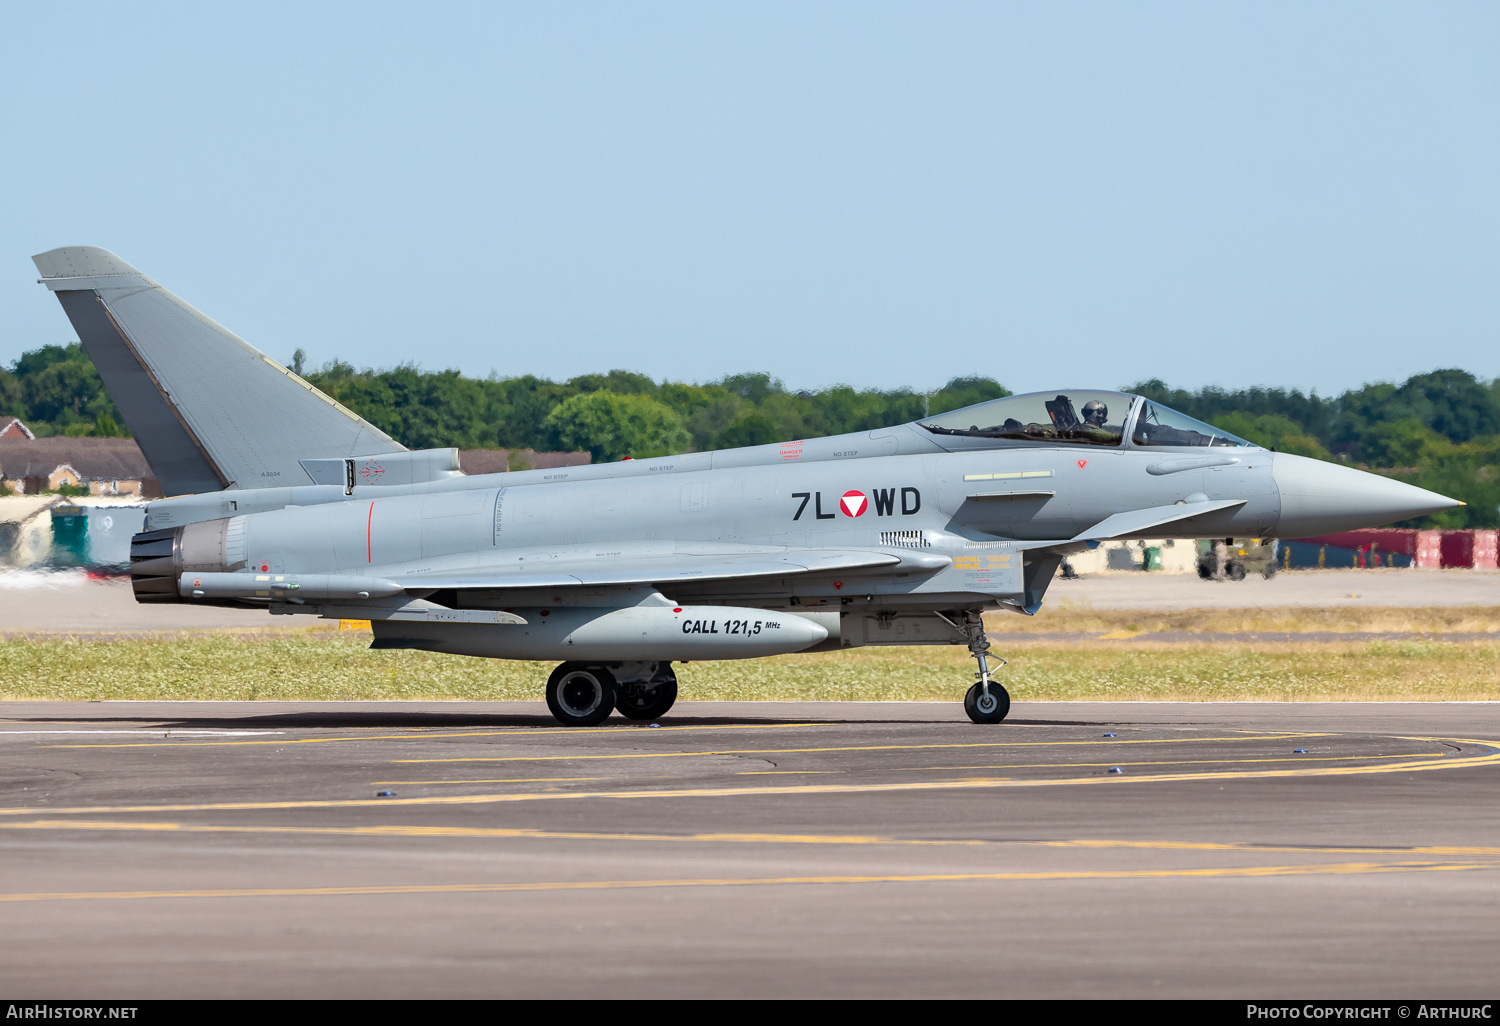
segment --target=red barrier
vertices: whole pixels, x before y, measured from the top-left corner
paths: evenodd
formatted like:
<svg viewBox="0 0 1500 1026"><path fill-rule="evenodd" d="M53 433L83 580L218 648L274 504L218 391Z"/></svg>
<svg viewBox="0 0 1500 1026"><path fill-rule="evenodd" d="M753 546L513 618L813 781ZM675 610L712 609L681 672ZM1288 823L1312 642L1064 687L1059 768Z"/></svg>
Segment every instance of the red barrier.
<svg viewBox="0 0 1500 1026"><path fill-rule="evenodd" d="M1414 561L1414 565L1419 568L1437 569L1441 567L1441 546L1442 532L1438 530L1428 530L1418 531L1417 554Z"/></svg>
<svg viewBox="0 0 1500 1026"><path fill-rule="evenodd" d="M1496 569L1500 564L1500 533L1492 529L1474 530L1474 539L1473 566L1477 569Z"/></svg>
<svg viewBox="0 0 1500 1026"><path fill-rule="evenodd" d="M1442 533L1441 546L1441 566L1445 568L1465 568L1474 566L1473 553L1474 546L1472 533L1467 531L1446 531Z"/></svg>
<svg viewBox="0 0 1500 1026"><path fill-rule="evenodd" d="M1497 550L1497 532L1493 530L1455 530L1367 529L1292 540L1306 543L1353 550L1362 554L1370 552L1399 554L1412 557L1414 566L1421 568L1460 568L1495 569L1500 562L1500 554ZM1366 565L1363 557L1358 564Z"/></svg>
<svg viewBox="0 0 1500 1026"><path fill-rule="evenodd" d="M1288 539L1305 543L1357 550L1367 549L1373 544L1378 552L1417 556L1417 531L1409 529L1367 529L1306 538Z"/></svg>

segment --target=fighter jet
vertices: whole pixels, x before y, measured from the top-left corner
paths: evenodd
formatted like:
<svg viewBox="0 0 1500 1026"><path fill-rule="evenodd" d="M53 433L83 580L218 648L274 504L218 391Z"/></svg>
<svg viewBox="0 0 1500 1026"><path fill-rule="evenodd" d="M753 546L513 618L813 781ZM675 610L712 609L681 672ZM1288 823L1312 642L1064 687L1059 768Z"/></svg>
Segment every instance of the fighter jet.
<svg viewBox="0 0 1500 1026"><path fill-rule="evenodd" d="M1450 498L1351 468L1264 449L1140 396L1099 389L1067 389L1002 398L895 427L821 438L562 469L465 476L453 448L410 451L108 251L78 245L35 256L42 284L55 293L167 496L148 505L144 530L132 540L130 574L137 602L257 606L272 614L369 619L376 649L423 649L478 657L559 661L545 686L546 703L563 725L595 726L616 710L635 721L660 718L677 699L673 662L737 659L873 645L966 645L978 667L963 707L976 723L999 723L1008 713L1011 697L992 675L984 612L1035 614L1063 558L1109 539L1309 536L1373 526L1461 505Z"/></svg>

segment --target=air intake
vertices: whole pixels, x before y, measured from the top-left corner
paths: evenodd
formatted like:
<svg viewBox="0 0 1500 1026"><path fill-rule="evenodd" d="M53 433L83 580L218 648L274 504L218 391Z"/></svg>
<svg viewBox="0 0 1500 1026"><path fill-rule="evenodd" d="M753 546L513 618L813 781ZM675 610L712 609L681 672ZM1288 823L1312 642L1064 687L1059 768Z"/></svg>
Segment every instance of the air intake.
<svg viewBox="0 0 1500 1026"><path fill-rule="evenodd" d="M905 531L891 531L881 532L880 537L882 545L910 548L930 548L931 544L920 530L907 530Z"/></svg>

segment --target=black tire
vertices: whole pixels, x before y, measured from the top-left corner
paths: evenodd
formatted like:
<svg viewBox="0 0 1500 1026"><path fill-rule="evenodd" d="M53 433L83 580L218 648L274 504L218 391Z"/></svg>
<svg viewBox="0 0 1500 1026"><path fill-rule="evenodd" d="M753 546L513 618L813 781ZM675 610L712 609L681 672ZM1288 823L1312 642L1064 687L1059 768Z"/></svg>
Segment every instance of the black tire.
<svg viewBox="0 0 1500 1026"><path fill-rule="evenodd" d="M1011 702L1008 691L992 680L989 685L989 698L993 704L993 708L983 701L984 697L982 687L979 683L974 684L967 693L964 702L965 712L974 723L989 724L1000 723L1008 714Z"/></svg>
<svg viewBox="0 0 1500 1026"><path fill-rule="evenodd" d="M1227 568L1229 580L1238 581L1243 581L1246 576L1246 568L1241 562L1230 562Z"/></svg>
<svg viewBox="0 0 1500 1026"><path fill-rule="evenodd" d="M627 684L617 685L616 708L624 716L633 720L653 720L665 714L675 703L678 693L677 680L673 679L657 684Z"/></svg>
<svg viewBox="0 0 1500 1026"><path fill-rule="evenodd" d="M616 698L616 685L612 675L605 667L565 662L551 674L546 689L546 699L549 709L557 720L567 726L595 726L604 721L614 709Z"/></svg>

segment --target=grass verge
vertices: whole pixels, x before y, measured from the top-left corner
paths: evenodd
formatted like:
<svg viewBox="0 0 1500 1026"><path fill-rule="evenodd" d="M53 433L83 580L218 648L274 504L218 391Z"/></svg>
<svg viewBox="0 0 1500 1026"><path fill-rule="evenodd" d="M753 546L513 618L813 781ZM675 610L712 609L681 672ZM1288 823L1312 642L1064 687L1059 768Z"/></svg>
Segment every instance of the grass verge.
<svg viewBox="0 0 1500 1026"><path fill-rule="evenodd" d="M539 700L552 663L485 660L421 652L367 650L368 633L300 631L276 635L171 637L104 641L62 637L0 640L0 695L7 699L50 700ZM1148 642L1024 642L1008 645L1002 653L1010 662L998 675L1017 700L1237 700L1283 701L1500 700L1500 640L1474 642L1415 641L1362 643L1156 644ZM959 700L972 679L972 662L961 647L856 648L842 652L679 666L683 700Z"/></svg>

